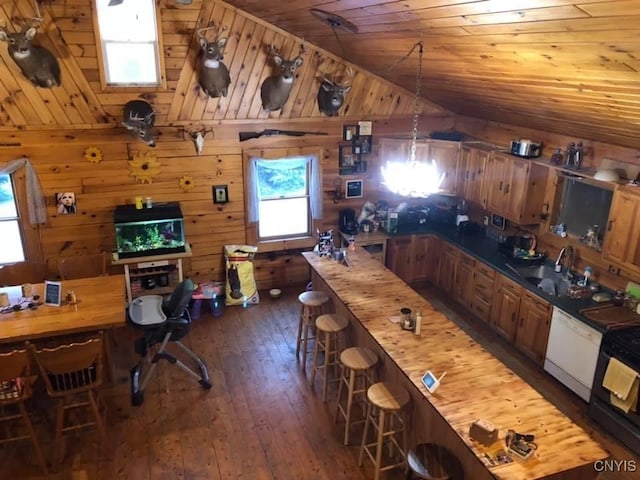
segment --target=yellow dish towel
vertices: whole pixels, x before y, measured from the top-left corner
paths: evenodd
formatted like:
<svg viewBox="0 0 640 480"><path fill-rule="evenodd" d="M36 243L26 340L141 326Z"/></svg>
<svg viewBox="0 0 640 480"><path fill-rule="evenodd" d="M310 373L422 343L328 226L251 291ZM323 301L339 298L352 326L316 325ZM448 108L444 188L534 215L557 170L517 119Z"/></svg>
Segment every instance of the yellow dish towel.
<svg viewBox="0 0 640 480"><path fill-rule="evenodd" d="M631 410L635 411L638 397L639 383L638 379L639 375L636 371L626 365L615 358L611 358L608 364L602 384L604 388L608 389L611 393L610 400L612 404L627 413Z"/></svg>

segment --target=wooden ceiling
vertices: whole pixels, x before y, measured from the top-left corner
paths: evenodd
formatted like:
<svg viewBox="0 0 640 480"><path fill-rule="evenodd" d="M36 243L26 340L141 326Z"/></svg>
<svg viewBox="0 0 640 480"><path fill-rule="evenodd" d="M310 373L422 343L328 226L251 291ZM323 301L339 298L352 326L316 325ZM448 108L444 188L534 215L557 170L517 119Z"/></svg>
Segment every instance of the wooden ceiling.
<svg viewBox="0 0 640 480"><path fill-rule="evenodd" d="M414 91L419 58L416 51L397 65L417 41L424 40L424 53L421 95L426 99L459 114L636 148L640 146L640 0L478 0L298 0L294 2L258 0L227 0L230 4L327 50L410 91ZM310 12L310 8L318 8L338 15L357 26L359 33L350 33L315 18Z"/></svg>

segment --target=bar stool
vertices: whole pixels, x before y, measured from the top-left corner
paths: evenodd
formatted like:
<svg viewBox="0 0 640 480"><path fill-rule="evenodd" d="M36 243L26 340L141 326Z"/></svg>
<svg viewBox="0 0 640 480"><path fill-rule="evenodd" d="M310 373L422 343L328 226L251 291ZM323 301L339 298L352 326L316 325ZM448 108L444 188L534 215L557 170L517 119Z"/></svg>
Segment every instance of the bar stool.
<svg viewBox="0 0 640 480"><path fill-rule="evenodd" d="M366 411L366 399L365 394L368 389L375 381L375 367L378 363L378 359L375 353L369 349L361 347L352 347L343 351L340 355L341 372L338 389L336 410L334 419L337 423L340 414L345 420L344 441L344 445L348 445L351 426L360 423L364 423ZM360 401L362 408L362 419L352 421L352 409L354 405L354 401ZM346 407L341 402L342 392L345 387L347 389L346 402Z"/></svg>
<svg viewBox="0 0 640 480"><path fill-rule="evenodd" d="M298 299L301 304L301 311L299 321L296 349L296 357L299 361L301 350L302 352L302 364L303 370L306 374L306 359L308 351L308 341L316 339L313 335L315 326L315 318L323 313L329 302L329 297L325 292L319 291L305 291L298 296Z"/></svg>
<svg viewBox="0 0 640 480"><path fill-rule="evenodd" d="M432 443L423 443L418 445L407 453L408 471L406 479L409 480L419 479L424 480L456 480L464 478L464 470L459 460L455 457L451 451L439 445Z"/></svg>
<svg viewBox="0 0 640 480"><path fill-rule="evenodd" d="M322 399L325 403L328 383L328 370L332 365L337 367L338 363L339 341L338 334L346 330L349 324L348 320L344 317L336 314L324 314L317 317L315 321L316 335L316 339L314 347L311 380L313 386L317 370L323 369L322 390ZM320 351L324 352L322 363L318 364L318 359Z"/></svg>
<svg viewBox="0 0 640 480"><path fill-rule="evenodd" d="M393 386L385 382L378 382L367 389L368 404L364 430L359 457L359 465L362 465L365 451L374 464L374 480L378 480L381 472L398 467L404 467L407 438L405 411L410 399L409 393L403 387ZM389 464L382 465L382 452L386 442L389 448ZM376 441L367 444L367 436L370 426L376 431ZM394 458L394 447L401 459ZM400 433L402 446L396 437Z"/></svg>

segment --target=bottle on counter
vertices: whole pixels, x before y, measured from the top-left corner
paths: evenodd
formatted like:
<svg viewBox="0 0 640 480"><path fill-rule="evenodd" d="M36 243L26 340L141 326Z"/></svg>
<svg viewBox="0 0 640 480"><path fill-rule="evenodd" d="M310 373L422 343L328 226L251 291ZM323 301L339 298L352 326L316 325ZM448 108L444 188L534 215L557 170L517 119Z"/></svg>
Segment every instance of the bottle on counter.
<svg viewBox="0 0 640 480"><path fill-rule="evenodd" d="M421 332L422 316L420 311L418 311L416 315L414 331L415 335L420 336Z"/></svg>
<svg viewBox="0 0 640 480"><path fill-rule="evenodd" d="M561 165L563 161L563 157L562 152L560 147L558 147L555 152L551 157L550 159L550 163L554 165Z"/></svg>
<svg viewBox="0 0 640 480"><path fill-rule="evenodd" d="M575 163L576 147L574 142L572 142L568 145L567 149L566 158L566 166L572 169L575 165Z"/></svg>

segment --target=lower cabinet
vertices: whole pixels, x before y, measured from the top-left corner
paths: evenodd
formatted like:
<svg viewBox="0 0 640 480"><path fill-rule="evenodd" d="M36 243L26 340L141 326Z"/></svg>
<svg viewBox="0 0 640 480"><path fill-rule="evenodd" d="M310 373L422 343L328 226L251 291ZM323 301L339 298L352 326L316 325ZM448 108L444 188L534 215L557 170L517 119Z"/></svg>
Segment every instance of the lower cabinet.
<svg viewBox="0 0 640 480"><path fill-rule="evenodd" d="M440 260L438 272L437 284L440 289L450 295L454 296L454 288L456 273L460 250L446 242L442 243L440 253Z"/></svg>
<svg viewBox="0 0 640 480"><path fill-rule="evenodd" d="M506 339L512 342L515 341L516 331L518 324L518 317L523 287L517 283L502 275L498 275L497 286L497 291L495 295L494 307L491 313L491 324L496 331L498 333Z"/></svg>
<svg viewBox="0 0 640 480"><path fill-rule="evenodd" d="M515 343L516 347L540 365L543 365L545 356L549 333L552 310L552 305L536 295L524 289L520 305L518 326L516 330Z"/></svg>
<svg viewBox="0 0 640 480"><path fill-rule="evenodd" d="M440 246L441 242L439 238L433 235L423 234L425 235L415 235L396 237L389 239L387 247L387 257L386 266L407 283L418 281L425 281L436 282L438 277L438 270L440 254Z"/></svg>
<svg viewBox="0 0 640 480"><path fill-rule="evenodd" d="M496 272L492 268L481 262L476 262L476 267L473 273L473 286L469 308L474 314L486 322L490 322L491 318L491 311L493 306L495 285Z"/></svg>
<svg viewBox="0 0 640 480"><path fill-rule="evenodd" d="M471 300L473 292L474 282L474 273L476 264L476 260L472 257L462 252L459 251L457 267L455 270L453 290L453 298L459 303L467 308L471 308Z"/></svg>

